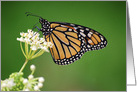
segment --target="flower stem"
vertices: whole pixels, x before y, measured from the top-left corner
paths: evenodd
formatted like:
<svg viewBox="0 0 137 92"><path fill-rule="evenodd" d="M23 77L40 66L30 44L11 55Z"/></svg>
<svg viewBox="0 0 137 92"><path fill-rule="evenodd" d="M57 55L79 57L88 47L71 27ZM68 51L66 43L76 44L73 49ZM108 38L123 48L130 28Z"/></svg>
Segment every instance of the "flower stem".
<svg viewBox="0 0 137 92"><path fill-rule="evenodd" d="M25 48L26 56L29 56L28 55L28 44L29 43L25 42ZM28 58L29 57L27 57L27 58Z"/></svg>
<svg viewBox="0 0 137 92"><path fill-rule="evenodd" d="M29 53L29 57L32 51L31 47L30 49Z"/></svg>
<svg viewBox="0 0 137 92"><path fill-rule="evenodd" d="M26 65L28 61L26 58L25 62L19 72L20 74L22 72Z"/></svg>
<svg viewBox="0 0 137 92"><path fill-rule="evenodd" d="M37 50L33 50L31 54L30 56L29 54L29 59L31 59L31 58L35 53Z"/></svg>
<svg viewBox="0 0 137 92"><path fill-rule="evenodd" d="M35 71L34 69L31 73L31 75L33 75Z"/></svg>
<svg viewBox="0 0 137 92"><path fill-rule="evenodd" d="M31 59L33 59L41 55L46 51L43 50L41 50L33 56L32 57Z"/></svg>
<svg viewBox="0 0 137 92"><path fill-rule="evenodd" d="M31 47L28 55L28 59L30 59L31 54L32 50Z"/></svg>
<svg viewBox="0 0 137 92"><path fill-rule="evenodd" d="M20 46L23 54L27 59L27 57L24 52L22 45L22 42L20 42Z"/></svg>

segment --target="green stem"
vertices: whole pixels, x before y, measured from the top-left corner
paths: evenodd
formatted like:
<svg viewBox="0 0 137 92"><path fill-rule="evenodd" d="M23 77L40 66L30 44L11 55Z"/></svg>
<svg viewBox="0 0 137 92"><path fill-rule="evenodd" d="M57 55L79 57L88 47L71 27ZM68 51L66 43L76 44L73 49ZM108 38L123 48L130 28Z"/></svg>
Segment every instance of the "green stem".
<svg viewBox="0 0 137 92"><path fill-rule="evenodd" d="M29 43L25 42L25 48L26 56L29 56L28 55L28 44ZM28 58L29 57L27 57L27 58Z"/></svg>
<svg viewBox="0 0 137 92"><path fill-rule="evenodd" d="M32 50L31 47L28 55L28 59L30 59L31 54Z"/></svg>
<svg viewBox="0 0 137 92"><path fill-rule="evenodd" d="M26 58L25 62L19 72L20 74L22 72L26 65L28 61Z"/></svg>
<svg viewBox="0 0 137 92"><path fill-rule="evenodd" d="M31 73L31 75L33 75L35 71L34 69Z"/></svg>
<svg viewBox="0 0 137 92"><path fill-rule="evenodd" d="M35 53L37 50L33 50L31 54L30 56L29 54L29 59L31 59L31 58Z"/></svg>
<svg viewBox="0 0 137 92"><path fill-rule="evenodd" d="M27 57L24 52L22 45L22 42L20 42L20 46L23 54L25 57L26 59Z"/></svg>
<svg viewBox="0 0 137 92"><path fill-rule="evenodd" d="M31 59L33 59L43 54L45 51L41 49L40 51L33 56L32 57Z"/></svg>

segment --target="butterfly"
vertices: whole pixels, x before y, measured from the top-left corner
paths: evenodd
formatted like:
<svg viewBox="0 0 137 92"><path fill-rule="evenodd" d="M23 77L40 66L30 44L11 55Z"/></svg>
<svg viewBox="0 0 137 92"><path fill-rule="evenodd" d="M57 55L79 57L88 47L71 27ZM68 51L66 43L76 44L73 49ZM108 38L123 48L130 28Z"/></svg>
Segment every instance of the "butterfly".
<svg viewBox="0 0 137 92"><path fill-rule="evenodd" d="M72 63L77 60L81 58L85 52L89 51L98 50L106 47L107 45L107 41L105 37L103 35L96 31L88 27L83 26L71 23L57 22L50 22L45 19L42 18L42 17L35 15L31 13L30 13L26 15L28 16L29 15L39 17L39 22L41 25L41 29L36 26L34 27L36 28L43 33L44 36L46 41L49 42L50 42L54 45L52 46L54 47L50 48L51 55L55 63L59 65L67 65Z"/></svg>

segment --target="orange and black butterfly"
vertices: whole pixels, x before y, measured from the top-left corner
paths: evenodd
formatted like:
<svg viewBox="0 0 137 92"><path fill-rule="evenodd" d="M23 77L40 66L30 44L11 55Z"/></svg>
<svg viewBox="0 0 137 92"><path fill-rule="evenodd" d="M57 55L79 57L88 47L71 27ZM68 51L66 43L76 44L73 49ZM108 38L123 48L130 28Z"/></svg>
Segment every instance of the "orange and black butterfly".
<svg viewBox="0 0 137 92"><path fill-rule="evenodd" d="M56 22L49 22L45 19L42 18L42 17L28 13L27 16L30 15L35 16L40 18L39 21L41 24L42 28L40 30L37 26L35 27L39 29L39 31L43 31L42 32L45 37L45 39L48 43L49 42L53 43L53 47L51 48L50 49L51 54L53 59L56 64L61 65L66 65L70 64L79 59L80 59L85 52L94 50L98 50L103 48L106 47L107 43L107 41L105 37L103 35L96 31L90 28L83 26L75 24L70 23Z"/></svg>

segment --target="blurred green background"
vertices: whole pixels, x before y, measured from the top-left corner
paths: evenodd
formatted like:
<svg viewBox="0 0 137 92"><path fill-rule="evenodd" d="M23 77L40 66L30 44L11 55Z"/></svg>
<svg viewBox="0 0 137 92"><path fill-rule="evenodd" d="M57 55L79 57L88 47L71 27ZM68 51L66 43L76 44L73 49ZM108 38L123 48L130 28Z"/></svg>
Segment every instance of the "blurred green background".
<svg viewBox="0 0 137 92"><path fill-rule="evenodd" d="M51 53L45 53L41 56L29 62L24 70L25 75L23 76L26 77L30 74L29 66L32 64L35 64L37 69L36 68L35 77L39 76L43 76L45 78L44 87L41 89L44 91L126 91L126 1L2 1L1 6L1 78L3 79L7 78L13 72L19 71L23 64L25 59L21 51L19 41L15 40L20 36L20 32L25 32L32 27L40 20L36 17L31 17L33 16L27 17L25 16L25 12L31 12L37 15L39 15L51 22L64 22L73 23L89 27L99 32L105 36L108 41L108 44L106 48L96 51L92 51L85 53L81 59L70 65L64 66L60 66L54 63L50 54ZM37 26L41 27L40 25Z"/></svg>

